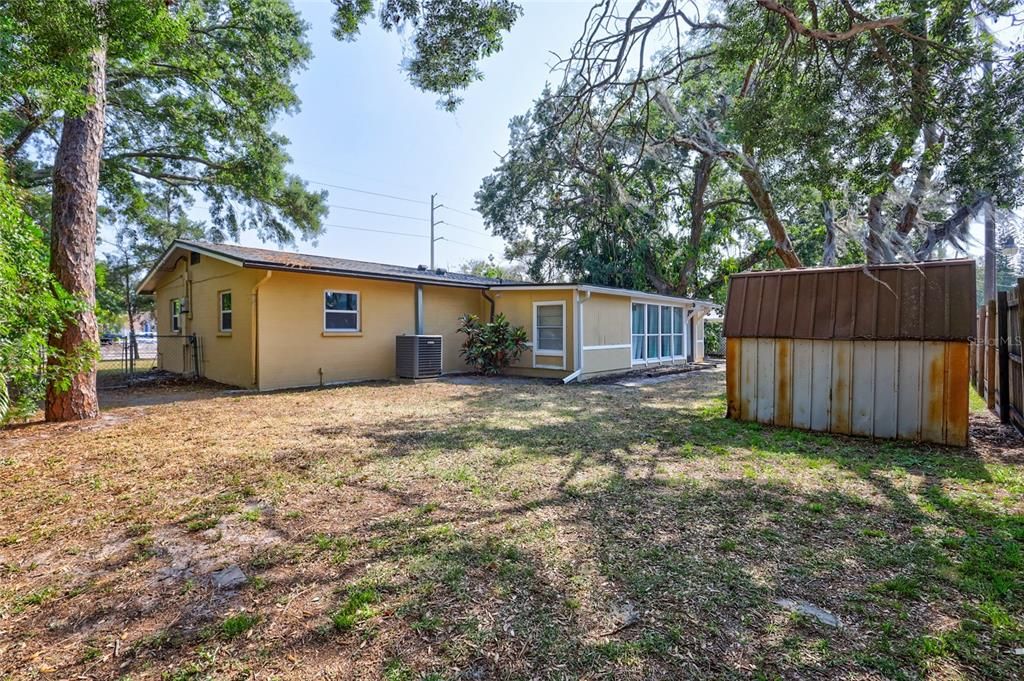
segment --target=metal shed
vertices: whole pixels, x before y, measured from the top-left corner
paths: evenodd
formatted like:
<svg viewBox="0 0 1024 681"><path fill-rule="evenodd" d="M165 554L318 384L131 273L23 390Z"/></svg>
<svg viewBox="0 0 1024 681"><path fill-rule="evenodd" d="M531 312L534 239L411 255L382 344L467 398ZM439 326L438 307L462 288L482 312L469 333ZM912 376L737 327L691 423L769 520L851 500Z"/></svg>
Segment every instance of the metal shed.
<svg viewBox="0 0 1024 681"><path fill-rule="evenodd" d="M969 356L969 341L973 334L975 295L975 261L964 259L911 264L825 268L742 273L731 277L725 319L728 413L731 418L836 433L964 445L967 441Z"/></svg>

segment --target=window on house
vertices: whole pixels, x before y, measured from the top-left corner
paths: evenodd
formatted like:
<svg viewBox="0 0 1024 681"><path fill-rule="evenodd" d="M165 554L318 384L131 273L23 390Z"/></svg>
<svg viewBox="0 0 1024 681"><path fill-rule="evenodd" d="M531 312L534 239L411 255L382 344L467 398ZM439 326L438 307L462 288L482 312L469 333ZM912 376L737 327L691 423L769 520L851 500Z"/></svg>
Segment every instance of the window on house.
<svg viewBox="0 0 1024 681"><path fill-rule="evenodd" d="M684 357L685 343L684 329L685 311L680 306L637 303L631 303L631 351L633 364Z"/></svg>
<svg viewBox="0 0 1024 681"><path fill-rule="evenodd" d="M671 345L672 343L672 308L669 306L661 306L661 354L661 358L670 358L672 353Z"/></svg>
<svg viewBox="0 0 1024 681"><path fill-rule="evenodd" d="M171 331L178 334L181 330L181 299L172 299L170 302L170 308Z"/></svg>
<svg viewBox="0 0 1024 681"><path fill-rule="evenodd" d="M355 332L360 330L359 294L355 292L341 291L329 291L324 292L324 331L331 331Z"/></svg>
<svg viewBox="0 0 1024 681"><path fill-rule="evenodd" d="M559 355L564 352L564 303L546 303L535 305L535 354L550 354Z"/></svg>
<svg viewBox="0 0 1024 681"><path fill-rule="evenodd" d="M632 320L631 324L632 346L632 359L635 361L640 361L644 359L645 325L645 305L638 303L632 303Z"/></svg>
<svg viewBox="0 0 1024 681"><path fill-rule="evenodd" d="M673 307L673 351L672 353L674 357L682 357L684 344L683 340L684 318L684 314L682 308L677 307Z"/></svg>
<svg viewBox="0 0 1024 681"><path fill-rule="evenodd" d="M233 319L232 316L232 296L231 291L223 291L219 293L219 315L220 313L219 330L222 332L231 332Z"/></svg>
<svg viewBox="0 0 1024 681"><path fill-rule="evenodd" d="M657 359L659 355L660 317L658 305L647 305L647 332L646 359Z"/></svg>

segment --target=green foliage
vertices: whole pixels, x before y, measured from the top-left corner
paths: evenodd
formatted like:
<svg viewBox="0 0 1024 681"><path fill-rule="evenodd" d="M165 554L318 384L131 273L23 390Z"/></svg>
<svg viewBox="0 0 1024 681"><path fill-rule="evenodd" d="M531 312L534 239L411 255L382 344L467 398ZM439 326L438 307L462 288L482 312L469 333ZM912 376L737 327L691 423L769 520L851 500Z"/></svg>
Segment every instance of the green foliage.
<svg viewBox="0 0 1024 681"><path fill-rule="evenodd" d="M523 327L513 327L505 316L499 312L491 322L482 322L478 316L470 314L461 316L458 331L466 335L466 339L462 346L460 353L467 362L486 375L499 375L512 363L518 359L527 346L527 335Z"/></svg>
<svg viewBox="0 0 1024 681"><path fill-rule="evenodd" d="M723 323L719 322L709 322L705 321L704 344L704 352L706 356L717 357L724 357L725 353L725 346L723 334Z"/></svg>
<svg viewBox="0 0 1024 681"><path fill-rule="evenodd" d="M454 111L463 100L457 93L483 77L476 63L502 49L502 33L509 31L522 12L520 6L507 0L382 0L378 12L379 23L384 30L399 32L408 37L413 53L403 64L413 85L423 90L441 95L439 105L447 111ZM374 11L373 0L332 0L336 7L334 19L334 36L341 40L353 40L358 34L361 26Z"/></svg>
<svg viewBox="0 0 1024 681"><path fill-rule="evenodd" d="M16 44L41 32L41 41L55 39L40 27L46 22L81 24L81 45L96 45L99 35L108 35L107 118L101 186L103 217L123 227L158 235L159 246L193 227L185 216L200 201L211 217L200 233L214 240L237 238L243 230L255 231L261 238L289 244L296 232L304 236L316 235L326 211L326 192L308 190L300 179L287 173L287 139L271 129L279 116L295 111L299 103L292 78L312 56L305 35L308 26L287 0L187 0L169 4L160 0L104 2L102 15L80 14L82 0L55 3L52 12L26 12L23 22L6 27L16 33L0 38ZM47 189L63 110L47 104L54 89L62 86L61 71L50 81L14 82L0 92L0 144L16 163L12 174L22 186Z"/></svg>
<svg viewBox="0 0 1024 681"><path fill-rule="evenodd" d="M508 154L479 190L476 200L489 228L506 240L508 256L527 258L534 279L569 277L574 280L717 298L730 272L779 264L771 253L781 225L804 265L821 263L826 234L836 234L838 263L942 257L937 244L962 245L971 210L988 194L1007 210L1021 205L1024 170L1024 53L1019 44L997 43L968 4L865 0L784 4L715 0L701 17L678 23L683 3L636 5L629 29L613 4L596 5L570 58L562 87L544 91L529 113L512 119ZM888 20L899 28L852 29L848 38L815 37L814 30L844 32L870 18ZM986 6L984 22L1012 22L1016 9L1008 2ZM991 61L991 77L985 75L984 62Z"/></svg>
<svg viewBox="0 0 1024 681"><path fill-rule="evenodd" d="M529 112L511 120L509 149L494 173L484 179L475 199L487 225L507 242L506 255L527 261L530 278L540 281L563 279L670 294L712 295L730 273L744 268L743 259L750 252L769 253L770 248L735 173L717 160L703 167L700 154L668 153L638 161L635 154L646 134L660 134L667 124L662 117L629 104L629 90L611 90L602 102L592 104L592 117L607 120L617 110L621 116L606 136L577 122L584 116L563 110L564 91L545 90ZM710 78L704 78L679 94L677 104L696 114L708 109L715 94ZM706 188L698 206L692 199L697 171L706 174Z"/></svg>
<svg viewBox="0 0 1024 681"><path fill-rule="evenodd" d="M465 262L460 266L460 270L464 273L495 279L501 279L511 281L522 281L527 279L525 268L517 263L507 267L496 262L493 255L489 255L487 259L471 259Z"/></svg>
<svg viewBox="0 0 1024 681"><path fill-rule="evenodd" d="M244 612L231 616L222 621L220 628L222 635L227 638L234 638L245 633L258 623L258 617L257 617Z"/></svg>
<svg viewBox="0 0 1024 681"><path fill-rule="evenodd" d="M48 270L48 250L41 231L22 211L15 190L6 179L4 165L0 161L0 425L35 412L45 393L47 383L52 380L58 387L66 386L71 377L83 369L95 357L96 347L83 347L73 356L62 356L49 344L49 337L60 330L68 317L82 307L81 302L67 294L53 279Z"/></svg>
<svg viewBox="0 0 1024 681"><path fill-rule="evenodd" d="M381 601L380 594L374 585L366 583L358 583L350 587L346 597L339 609L332 614L331 621L336 630L343 632L350 631L355 625L374 616L375 610L374 606Z"/></svg>

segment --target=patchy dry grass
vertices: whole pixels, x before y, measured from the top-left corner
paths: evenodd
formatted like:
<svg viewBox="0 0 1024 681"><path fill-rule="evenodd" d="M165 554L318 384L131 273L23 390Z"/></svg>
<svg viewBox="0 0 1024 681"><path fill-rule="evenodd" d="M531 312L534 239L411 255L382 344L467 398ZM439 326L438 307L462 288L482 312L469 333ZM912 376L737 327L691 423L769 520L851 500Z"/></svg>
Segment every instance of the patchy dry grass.
<svg viewBox="0 0 1024 681"><path fill-rule="evenodd" d="M964 451L833 437L724 421L722 373L701 373L649 388L525 385L370 385L264 396L178 390L115 396L101 422L84 426L27 426L0 435L0 678L373 678L394 679L1019 678L1024 674L1024 604L1024 454L999 444ZM810 602L840 617L839 630L774 604L783 598ZM218 588L215 578L234 565L245 572L246 582Z"/></svg>

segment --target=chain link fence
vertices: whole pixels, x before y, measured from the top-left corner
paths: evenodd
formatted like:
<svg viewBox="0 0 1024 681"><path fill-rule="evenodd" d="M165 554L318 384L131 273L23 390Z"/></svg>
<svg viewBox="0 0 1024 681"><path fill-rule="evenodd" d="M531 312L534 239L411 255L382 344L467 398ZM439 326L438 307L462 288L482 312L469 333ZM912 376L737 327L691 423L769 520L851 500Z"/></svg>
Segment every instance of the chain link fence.
<svg viewBox="0 0 1024 681"><path fill-rule="evenodd" d="M134 337L116 336L101 337L100 350L100 358L98 364L98 382L102 385L132 384L146 374L162 367L159 349L160 339L165 338L183 343L182 374L196 376L195 368L198 364L198 344L195 336L140 334Z"/></svg>
<svg viewBox="0 0 1024 681"><path fill-rule="evenodd" d="M705 342L704 346L705 356L712 358L724 358L725 354L724 324L722 320L709 320L705 319L704 324Z"/></svg>

